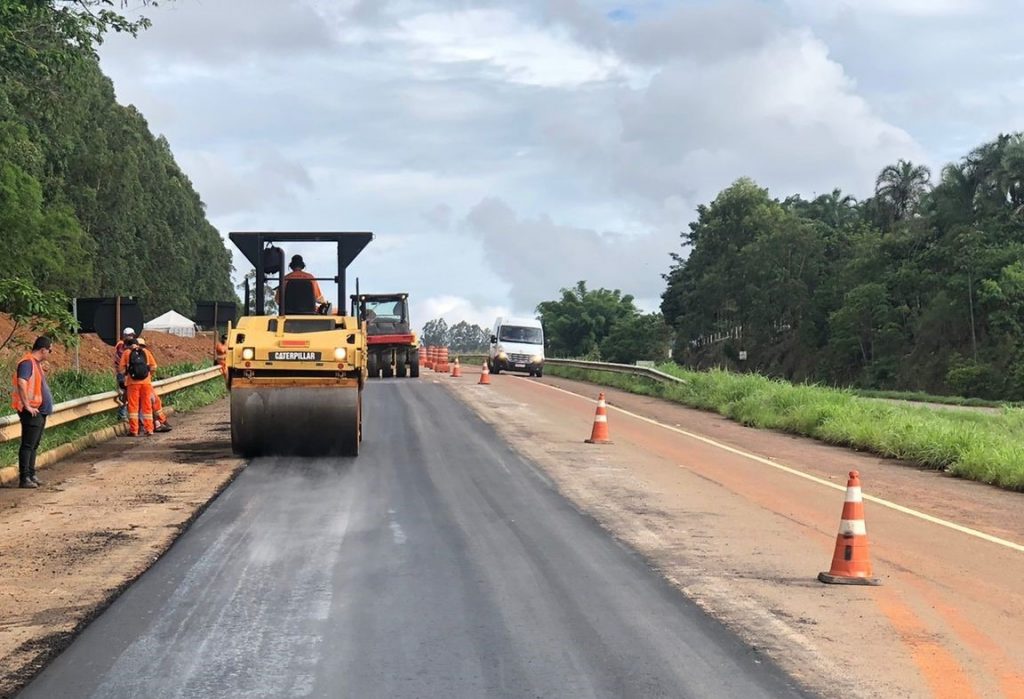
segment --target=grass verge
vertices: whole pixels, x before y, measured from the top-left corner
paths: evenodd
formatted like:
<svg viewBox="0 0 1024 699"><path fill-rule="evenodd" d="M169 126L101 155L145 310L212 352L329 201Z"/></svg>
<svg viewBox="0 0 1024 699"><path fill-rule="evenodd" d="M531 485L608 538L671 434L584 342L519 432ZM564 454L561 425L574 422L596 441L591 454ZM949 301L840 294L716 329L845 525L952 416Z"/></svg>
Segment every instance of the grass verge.
<svg viewBox="0 0 1024 699"><path fill-rule="evenodd" d="M105 413L89 416L45 430L38 453L44 452L73 441L118 423L115 410ZM210 404L227 395L227 388L222 380L214 379L179 390L162 397L164 408L173 407L176 415ZM0 444L0 468L17 464L17 457L20 441L16 438Z"/></svg>
<svg viewBox="0 0 1024 699"><path fill-rule="evenodd" d="M547 374L619 388L630 392L657 397L721 414L747 426L778 430L811 437L827 443L868 451L882 456L904 460L1011 490L1024 491L1024 409L1004 406L998 414L932 410L928 408L890 404L862 398L847 390L792 384L753 374L733 374L725 371L693 372L671 364L657 367L686 381L678 384L606 372L549 365L545 367Z"/></svg>
<svg viewBox="0 0 1024 699"><path fill-rule="evenodd" d="M864 389L849 389L853 394L861 397L931 403L956 406L1000 408L1006 405L1014 407L1022 407L1024 404L1011 402L990 400L979 398L967 398L959 396L935 395L922 392L873 390Z"/></svg>

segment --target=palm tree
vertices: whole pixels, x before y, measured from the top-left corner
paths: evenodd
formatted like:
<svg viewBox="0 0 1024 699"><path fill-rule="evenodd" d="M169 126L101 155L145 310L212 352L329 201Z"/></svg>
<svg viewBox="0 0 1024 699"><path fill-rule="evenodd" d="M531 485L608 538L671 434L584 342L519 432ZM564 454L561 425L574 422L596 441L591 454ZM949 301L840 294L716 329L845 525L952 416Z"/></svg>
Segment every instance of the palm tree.
<svg viewBox="0 0 1024 699"><path fill-rule="evenodd" d="M923 196L929 191L931 171L925 166L914 164L901 158L895 165L888 165L881 171L876 180L875 197L888 208L893 221L905 220L915 213Z"/></svg>
<svg viewBox="0 0 1024 699"><path fill-rule="evenodd" d="M857 199L851 195L844 194L837 188L830 193L821 195L814 200L814 204L821 219L833 228L838 228L856 218L856 209Z"/></svg>

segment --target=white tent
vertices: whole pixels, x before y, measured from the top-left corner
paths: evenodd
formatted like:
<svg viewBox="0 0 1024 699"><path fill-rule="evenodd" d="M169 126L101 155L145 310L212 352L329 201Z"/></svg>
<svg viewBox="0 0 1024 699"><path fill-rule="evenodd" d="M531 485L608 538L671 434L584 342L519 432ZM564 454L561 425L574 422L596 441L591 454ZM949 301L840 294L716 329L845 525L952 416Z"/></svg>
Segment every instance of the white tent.
<svg viewBox="0 0 1024 699"><path fill-rule="evenodd" d="M145 323L143 329L166 333L186 337L195 337L196 327L195 322L174 310L170 310L165 313Z"/></svg>

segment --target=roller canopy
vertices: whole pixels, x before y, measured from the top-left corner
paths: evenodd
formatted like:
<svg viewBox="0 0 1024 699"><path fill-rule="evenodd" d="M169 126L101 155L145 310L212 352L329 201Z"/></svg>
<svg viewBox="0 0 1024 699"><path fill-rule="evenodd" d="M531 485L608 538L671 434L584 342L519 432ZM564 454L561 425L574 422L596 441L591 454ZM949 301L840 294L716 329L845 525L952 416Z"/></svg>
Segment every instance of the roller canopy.
<svg viewBox="0 0 1024 699"><path fill-rule="evenodd" d="M229 237L254 267L258 266L261 252L265 243L308 242L337 242L339 246L339 261L345 269L372 240L375 235L371 232L230 232Z"/></svg>
<svg viewBox="0 0 1024 699"><path fill-rule="evenodd" d="M344 309L346 300L345 287L345 270L375 236L372 232L277 232L265 231L250 232L229 232L230 239L253 266L257 274L255 293L257 308L264 309L264 288L266 281L262 251L270 243L297 243L316 242L337 244L337 268L335 280L339 288L337 309Z"/></svg>

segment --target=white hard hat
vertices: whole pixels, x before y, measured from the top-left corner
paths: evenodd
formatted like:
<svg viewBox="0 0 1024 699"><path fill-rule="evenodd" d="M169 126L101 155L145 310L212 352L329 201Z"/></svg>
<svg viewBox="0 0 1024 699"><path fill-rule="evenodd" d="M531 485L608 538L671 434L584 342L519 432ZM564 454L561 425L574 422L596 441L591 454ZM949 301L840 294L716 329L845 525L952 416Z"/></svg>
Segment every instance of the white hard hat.
<svg viewBox="0 0 1024 699"><path fill-rule="evenodd" d="M125 327L122 334L125 335L135 335L135 332L133 328L129 327Z"/></svg>

